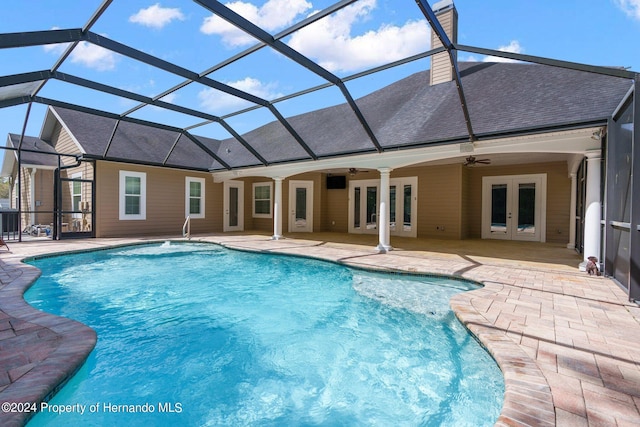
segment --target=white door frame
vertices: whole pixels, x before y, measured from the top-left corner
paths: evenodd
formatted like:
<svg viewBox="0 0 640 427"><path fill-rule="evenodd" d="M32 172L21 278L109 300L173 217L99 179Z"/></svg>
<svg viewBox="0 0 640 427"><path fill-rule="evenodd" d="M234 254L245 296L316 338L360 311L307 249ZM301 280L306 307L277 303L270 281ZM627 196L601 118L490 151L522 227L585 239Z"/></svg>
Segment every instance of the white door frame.
<svg viewBox="0 0 640 427"><path fill-rule="evenodd" d="M380 195L380 179L368 179L366 180L349 180L349 186L348 201L349 205L348 212L348 232L356 234L378 234L377 218L379 217ZM390 224L390 234L396 236L417 237L417 208L418 182L417 177L390 178L390 187L396 186L396 201L395 205L396 219L396 225ZM366 214L366 187L375 187L378 195L376 207L376 227L371 226L367 227ZM411 226L405 227L403 219L404 215L403 194L404 185L412 185L411 208ZM360 207L361 213L360 228L354 228L355 210L355 203L353 199L354 187L361 187L361 202Z"/></svg>
<svg viewBox="0 0 640 427"><path fill-rule="evenodd" d="M224 211L223 220L223 232L238 231L244 231L244 182L242 181L229 180L223 183L223 213ZM230 217L229 213L230 203L229 193L231 188L237 188L238 192L237 208L238 210L238 223L234 226L230 226Z"/></svg>
<svg viewBox="0 0 640 427"><path fill-rule="evenodd" d="M293 181L289 181L289 211L288 230L290 233L295 232L313 232L313 181L291 180ZM306 211L307 217L305 223L300 223L296 224L296 188L306 188Z"/></svg>
<svg viewBox="0 0 640 427"><path fill-rule="evenodd" d="M517 240L546 242L546 210L547 188L547 174L530 174L526 175L488 176L482 178L482 239L494 239ZM535 197L534 232L529 233L517 229L518 219L517 215L518 203L518 192L516 186L523 183L534 183L536 187ZM492 193L492 186L496 184L505 184L507 188L507 220L505 233L493 233L491 225Z"/></svg>

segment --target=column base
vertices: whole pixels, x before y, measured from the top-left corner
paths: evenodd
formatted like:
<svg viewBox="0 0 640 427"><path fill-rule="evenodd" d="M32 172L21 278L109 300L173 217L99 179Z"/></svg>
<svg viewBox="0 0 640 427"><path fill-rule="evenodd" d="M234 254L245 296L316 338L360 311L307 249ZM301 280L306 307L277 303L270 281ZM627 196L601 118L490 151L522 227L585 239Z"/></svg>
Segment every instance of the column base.
<svg viewBox="0 0 640 427"><path fill-rule="evenodd" d="M280 240L284 238L282 235L273 235L271 238L271 240Z"/></svg>
<svg viewBox="0 0 640 427"><path fill-rule="evenodd" d="M384 245L381 243L376 246L376 251L377 249L378 253L385 253L389 252L393 250L393 247L388 245Z"/></svg>

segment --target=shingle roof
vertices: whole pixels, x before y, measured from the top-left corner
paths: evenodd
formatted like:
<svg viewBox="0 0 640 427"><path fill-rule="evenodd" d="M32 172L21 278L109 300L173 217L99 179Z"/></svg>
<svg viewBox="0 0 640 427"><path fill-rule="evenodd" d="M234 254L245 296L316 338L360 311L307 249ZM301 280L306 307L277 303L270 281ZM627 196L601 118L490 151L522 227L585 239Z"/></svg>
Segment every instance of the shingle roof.
<svg viewBox="0 0 640 427"><path fill-rule="evenodd" d="M628 79L543 65L520 63L460 63L462 81L475 134L480 137L494 136L506 133L590 123L610 117L632 83ZM429 70L412 75L357 100L358 105L382 147L391 148L466 140L468 136L455 82L429 86ZM374 145L347 105L343 104L290 117L286 120L318 157L334 156L339 154L376 151ZM123 121L119 125L106 157L154 164L162 164L180 133L176 132ZM273 121L241 136L271 164L310 158L308 154L279 121ZM88 154L102 157L117 120L52 106ZM166 164L178 167L219 170L224 167L182 134ZM233 168L260 165L260 161L234 138L219 140L197 137L200 142Z"/></svg>
<svg viewBox="0 0 640 427"><path fill-rule="evenodd" d="M56 167L58 164L57 156L53 155L43 154L30 151L22 151L21 158L22 164L25 164L37 166ZM24 150L32 150L39 151L43 153L55 153L54 148L46 142L38 138L28 136L24 136L21 147ZM18 148L20 141L20 135L10 133L8 136L8 142L11 147Z"/></svg>

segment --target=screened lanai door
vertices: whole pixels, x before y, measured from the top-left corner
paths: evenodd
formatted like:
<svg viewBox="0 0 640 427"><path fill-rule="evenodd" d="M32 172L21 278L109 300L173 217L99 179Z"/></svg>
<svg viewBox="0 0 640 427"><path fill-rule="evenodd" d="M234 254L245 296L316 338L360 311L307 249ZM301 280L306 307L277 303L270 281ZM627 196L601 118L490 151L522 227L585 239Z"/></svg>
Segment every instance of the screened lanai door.
<svg viewBox="0 0 640 427"><path fill-rule="evenodd" d="M55 172L57 185L54 191L54 213L51 234L54 239L94 237L94 211L93 207L95 203L94 184L92 172L93 167L84 167L85 172L77 172L68 174Z"/></svg>
<svg viewBox="0 0 640 427"><path fill-rule="evenodd" d="M483 177L482 208L482 238L493 239L534 241L545 242L546 183L546 174L530 175Z"/></svg>

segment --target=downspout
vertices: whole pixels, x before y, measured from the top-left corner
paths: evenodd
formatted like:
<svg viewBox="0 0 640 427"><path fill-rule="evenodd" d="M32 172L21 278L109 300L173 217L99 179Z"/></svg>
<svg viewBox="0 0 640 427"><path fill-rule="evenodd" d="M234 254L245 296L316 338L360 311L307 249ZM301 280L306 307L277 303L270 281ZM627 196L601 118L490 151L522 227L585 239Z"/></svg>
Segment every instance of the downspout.
<svg viewBox="0 0 640 427"><path fill-rule="evenodd" d="M30 212L29 216L30 220L30 225L35 225L35 199L36 201L35 194L35 177L37 170L35 167L31 168L30 179L29 188L30 186Z"/></svg>

